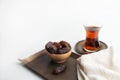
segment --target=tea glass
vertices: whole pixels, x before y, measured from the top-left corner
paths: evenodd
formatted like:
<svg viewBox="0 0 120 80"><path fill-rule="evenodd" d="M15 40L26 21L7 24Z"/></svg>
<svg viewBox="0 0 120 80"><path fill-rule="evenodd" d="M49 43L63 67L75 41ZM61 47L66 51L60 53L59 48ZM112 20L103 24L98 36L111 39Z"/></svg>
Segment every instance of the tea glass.
<svg viewBox="0 0 120 80"><path fill-rule="evenodd" d="M101 26L91 25L84 25L84 26L86 33L86 37L83 47L84 50L88 52L95 52L99 50L100 48L100 42L98 38L99 38L99 32L101 28Z"/></svg>

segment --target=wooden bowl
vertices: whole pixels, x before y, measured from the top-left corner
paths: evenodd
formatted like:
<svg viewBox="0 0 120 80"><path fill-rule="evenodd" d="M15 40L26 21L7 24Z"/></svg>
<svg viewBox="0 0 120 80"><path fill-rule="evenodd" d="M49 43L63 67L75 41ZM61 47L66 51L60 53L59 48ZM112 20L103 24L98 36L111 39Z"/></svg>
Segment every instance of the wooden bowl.
<svg viewBox="0 0 120 80"><path fill-rule="evenodd" d="M46 54L51 58L53 62L57 63L61 63L65 62L68 57L70 56L72 51L70 50L69 52L60 54L57 54L49 53L46 49L47 53Z"/></svg>

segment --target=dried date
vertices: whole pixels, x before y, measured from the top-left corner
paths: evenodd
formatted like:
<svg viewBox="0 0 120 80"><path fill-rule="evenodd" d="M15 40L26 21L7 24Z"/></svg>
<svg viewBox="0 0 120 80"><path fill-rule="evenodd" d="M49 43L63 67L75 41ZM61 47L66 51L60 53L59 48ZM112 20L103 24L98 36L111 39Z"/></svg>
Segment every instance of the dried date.
<svg viewBox="0 0 120 80"><path fill-rule="evenodd" d="M53 43L57 48L58 49L62 48L62 45L59 43L55 42Z"/></svg>
<svg viewBox="0 0 120 80"><path fill-rule="evenodd" d="M69 43L65 41L60 41L60 45L61 44L63 48L66 47L71 47Z"/></svg>
<svg viewBox="0 0 120 80"><path fill-rule="evenodd" d="M66 70L66 65L61 65L57 67L53 70L53 74L57 74L56 75Z"/></svg>
<svg viewBox="0 0 120 80"><path fill-rule="evenodd" d="M63 54L61 53L66 53L71 49L68 47L63 47L65 48L58 49L58 53Z"/></svg>
<svg viewBox="0 0 120 80"><path fill-rule="evenodd" d="M45 47L48 52L52 53L56 53L57 51L57 47L55 45L54 46L52 42L48 42Z"/></svg>

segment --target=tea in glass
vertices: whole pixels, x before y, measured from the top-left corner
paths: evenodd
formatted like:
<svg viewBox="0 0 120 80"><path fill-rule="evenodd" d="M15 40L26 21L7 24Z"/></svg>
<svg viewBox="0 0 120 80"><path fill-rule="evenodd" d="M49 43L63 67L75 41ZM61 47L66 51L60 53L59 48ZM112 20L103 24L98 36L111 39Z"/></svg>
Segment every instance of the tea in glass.
<svg viewBox="0 0 120 80"><path fill-rule="evenodd" d="M85 26L86 34L86 39L83 47L85 48L83 49L89 52L93 52L98 51L100 47L100 43L98 39L98 38L100 27L94 26Z"/></svg>

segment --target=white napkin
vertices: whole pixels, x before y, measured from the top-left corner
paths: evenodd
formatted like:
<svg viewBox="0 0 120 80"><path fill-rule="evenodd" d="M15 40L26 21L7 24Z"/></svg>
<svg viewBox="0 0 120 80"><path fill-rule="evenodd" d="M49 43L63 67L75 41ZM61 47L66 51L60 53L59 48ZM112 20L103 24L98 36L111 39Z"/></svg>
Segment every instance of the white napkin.
<svg viewBox="0 0 120 80"><path fill-rule="evenodd" d="M119 61L115 61L113 50L113 48L111 47L108 48L104 50L101 50L101 51L90 54L84 55L82 57L78 58L77 71L78 76L78 80L120 80L120 58Z"/></svg>

